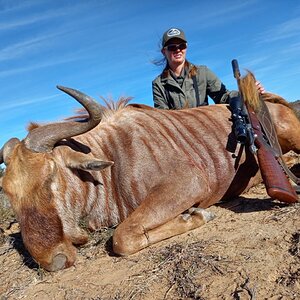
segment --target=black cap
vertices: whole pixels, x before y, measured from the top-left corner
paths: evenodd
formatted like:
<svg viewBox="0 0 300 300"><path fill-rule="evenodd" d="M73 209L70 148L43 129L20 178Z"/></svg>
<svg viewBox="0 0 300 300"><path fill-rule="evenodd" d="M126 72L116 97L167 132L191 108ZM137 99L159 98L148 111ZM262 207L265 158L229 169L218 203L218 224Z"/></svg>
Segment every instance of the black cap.
<svg viewBox="0 0 300 300"><path fill-rule="evenodd" d="M176 28L170 28L163 34L162 43L162 47L164 47L168 41L174 38L177 38L183 40L185 42L187 42L184 32L180 29Z"/></svg>

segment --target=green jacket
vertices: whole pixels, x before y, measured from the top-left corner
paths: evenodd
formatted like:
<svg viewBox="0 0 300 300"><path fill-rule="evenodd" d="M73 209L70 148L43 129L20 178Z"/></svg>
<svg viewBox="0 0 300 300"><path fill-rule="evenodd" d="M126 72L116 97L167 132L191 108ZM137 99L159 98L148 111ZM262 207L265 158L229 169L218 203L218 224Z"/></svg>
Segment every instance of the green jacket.
<svg viewBox="0 0 300 300"><path fill-rule="evenodd" d="M165 72L165 71L157 77L155 79L152 83L153 98L154 102L154 107L162 109L180 109L186 107L197 107L196 95L192 78L189 73L193 65L189 63L188 68L181 87L178 83L172 76L169 71ZM229 103L229 93L225 86L209 68L205 66L195 66L197 71L196 74L196 80L198 87L200 101L200 105L208 105L208 95L216 103Z"/></svg>

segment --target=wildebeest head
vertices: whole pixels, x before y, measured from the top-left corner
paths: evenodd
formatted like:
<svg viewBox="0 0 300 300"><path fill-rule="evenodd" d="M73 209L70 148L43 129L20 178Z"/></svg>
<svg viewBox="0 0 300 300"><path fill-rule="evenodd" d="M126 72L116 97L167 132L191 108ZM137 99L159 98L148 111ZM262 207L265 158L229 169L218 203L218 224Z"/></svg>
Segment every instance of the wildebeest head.
<svg viewBox="0 0 300 300"><path fill-rule="evenodd" d="M23 241L26 247L35 260L40 263L42 267L50 271L58 270L72 265L75 260L76 250L73 244L80 244L86 242L86 236L71 237L65 234L62 222L55 204L54 184L57 189L61 188L58 183L59 167L52 150L57 142L86 132L98 125L101 120L102 108L96 101L78 91L68 88L58 87L73 97L85 107L89 114L89 119L84 122L60 122L32 128L25 139L20 142L16 137L9 140L0 151L0 163L5 163L6 169L2 184L3 189L9 198L20 225ZM70 154L64 163L66 167L90 170L100 170L112 164L112 162L104 162L82 153L69 149Z"/></svg>

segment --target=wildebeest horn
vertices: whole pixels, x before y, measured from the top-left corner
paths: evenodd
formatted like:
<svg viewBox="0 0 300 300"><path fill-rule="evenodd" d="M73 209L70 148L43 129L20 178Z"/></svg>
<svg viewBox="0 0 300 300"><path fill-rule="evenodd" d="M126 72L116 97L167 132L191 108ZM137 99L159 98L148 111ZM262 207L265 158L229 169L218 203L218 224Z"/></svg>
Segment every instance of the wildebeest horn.
<svg viewBox="0 0 300 300"><path fill-rule="evenodd" d="M18 138L12 138L6 142L0 150L0 164L4 163L7 164L7 161L10 156L10 155L16 144L20 142Z"/></svg>
<svg viewBox="0 0 300 300"><path fill-rule="evenodd" d="M42 126L36 128L31 130L25 139L25 144L27 148L37 152L50 152L58 141L82 134L90 130L99 124L102 116L102 112L101 105L92 98L88 96L77 90L61 86L57 86L57 88L68 94L78 101L79 103L83 105L89 114L89 119L84 122L62 122L49 124Z"/></svg>

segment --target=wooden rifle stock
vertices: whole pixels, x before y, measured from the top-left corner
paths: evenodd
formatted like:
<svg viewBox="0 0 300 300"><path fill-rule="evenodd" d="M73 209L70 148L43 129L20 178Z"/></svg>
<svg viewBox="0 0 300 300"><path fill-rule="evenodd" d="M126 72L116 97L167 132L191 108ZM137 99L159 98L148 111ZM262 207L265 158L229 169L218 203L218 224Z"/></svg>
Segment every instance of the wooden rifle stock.
<svg viewBox="0 0 300 300"><path fill-rule="evenodd" d="M277 199L281 201L289 203L293 203L298 202L298 197L295 191L292 187L286 175L280 165L277 159L278 155L276 155L274 151L267 141L264 137L262 129L258 118L251 106L247 104L247 101L245 101L245 105L247 109L249 117L250 122L255 136L254 143L257 148L256 152L261 173L268 195L272 198ZM237 80L238 85L240 92L242 98L243 96L240 84L240 73L238 63L236 59L232 60L232 65L234 76ZM251 144L250 147L254 147ZM264 112L269 114L267 111ZM271 118L269 118L271 123Z"/></svg>
<svg viewBox="0 0 300 300"><path fill-rule="evenodd" d="M292 187L287 177L276 158L271 148L264 139L261 127L259 121L252 108L246 105L249 115L250 120L253 128L254 133L256 136L255 140L255 144L257 148L257 156L259 165L261 172L262 177L268 194L271 198L277 199L284 202L290 203L294 203L298 201L298 197L295 191Z"/></svg>

